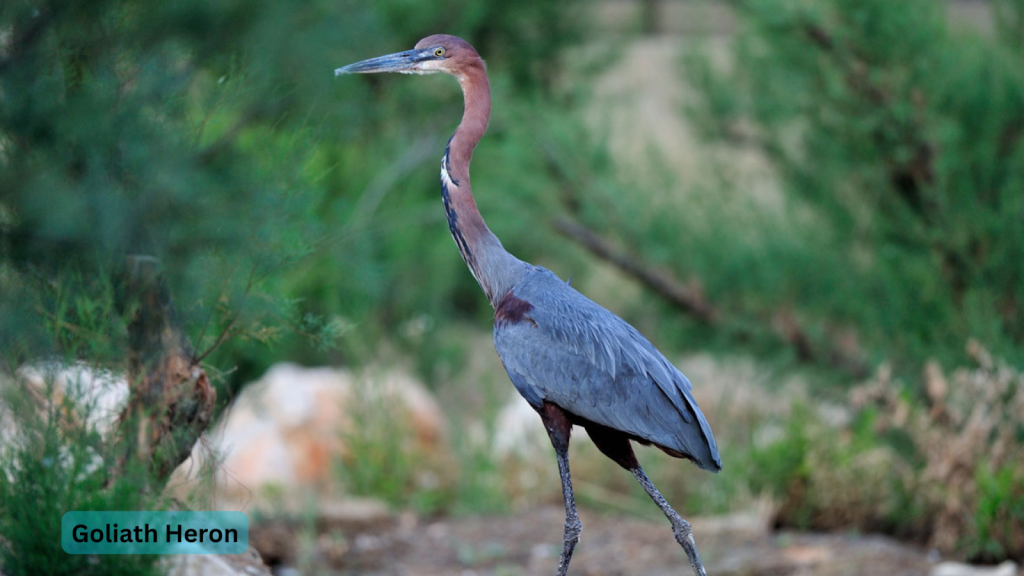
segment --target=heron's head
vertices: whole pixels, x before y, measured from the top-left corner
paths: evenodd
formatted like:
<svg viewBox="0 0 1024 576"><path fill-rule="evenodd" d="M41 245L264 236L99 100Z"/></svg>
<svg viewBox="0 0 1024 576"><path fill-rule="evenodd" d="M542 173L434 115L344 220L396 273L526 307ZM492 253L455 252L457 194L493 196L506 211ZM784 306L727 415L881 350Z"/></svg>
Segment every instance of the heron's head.
<svg viewBox="0 0 1024 576"><path fill-rule="evenodd" d="M412 50L377 57L348 65L335 70L335 75L358 73L374 73L391 72L421 74L443 72L458 77L466 67L484 63L473 47L463 39L449 35L438 34L426 37L419 41Z"/></svg>

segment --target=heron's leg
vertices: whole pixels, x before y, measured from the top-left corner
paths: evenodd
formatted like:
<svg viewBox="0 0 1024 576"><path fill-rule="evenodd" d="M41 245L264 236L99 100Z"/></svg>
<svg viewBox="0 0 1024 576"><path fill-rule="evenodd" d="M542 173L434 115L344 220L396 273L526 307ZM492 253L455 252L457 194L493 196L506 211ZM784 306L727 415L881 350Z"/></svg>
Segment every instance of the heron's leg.
<svg viewBox="0 0 1024 576"><path fill-rule="evenodd" d="M670 506L643 471L636 458L628 434L594 423L587 423L586 428L588 434L600 451L634 475L648 494L671 522L676 539L684 549L697 576L707 576L698 554L690 524L680 517Z"/></svg>
<svg viewBox="0 0 1024 576"><path fill-rule="evenodd" d="M568 463L567 445L564 449L556 447L556 452L561 479L566 512L566 518L563 535L563 548L561 553L557 575L565 576L575 547L579 541L582 528L582 524L577 513Z"/></svg>
<svg viewBox="0 0 1024 576"><path fill-rule="evenodd" d="M545 402L540 412L544 424L556 453L563 492L566 514L563 536L563 547L560 558L557 576L565 576L575 547L579 540L582 527L576 508L568 462L568 449L571 426L566 413L560 408L552 404Z"/></svg>
<svg viewBox="0 0 1024 576"><path fill-rule="evenodd" d="M676 513L667 502L644 472L638 463L630 471L640 483L651 498L660 508L672 525L675 538L683 548L688 557L696 576L706 576L706 572L700 559L692 532L690 524Z"/></svg>

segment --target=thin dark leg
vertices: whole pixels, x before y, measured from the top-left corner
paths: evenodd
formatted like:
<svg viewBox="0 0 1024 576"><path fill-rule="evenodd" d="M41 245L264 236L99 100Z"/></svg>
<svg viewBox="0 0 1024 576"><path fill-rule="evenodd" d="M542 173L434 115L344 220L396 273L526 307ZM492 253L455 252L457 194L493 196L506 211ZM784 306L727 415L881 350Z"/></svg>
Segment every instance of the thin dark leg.
<svg viewBox="0 0 1024 576"><path fill-rule="evenodd" d="M562 484L566 513L566 519L563 536L563 547L560 558L557 576L565 576L576 545L579 541L582 528L582 524L577 513L569 470L567 449L559 451L556 447L557 457Z"/></svg>
<svg viewBox="0 0 1024 576"><path fill-rule="evenodd" d="M643 471L638 463L635 468L630 470L651 498L659 507L666 516L672 525L675 537L686 553L696 576L706 576L706 572L700 559L692 532L690 524L674 511Z"/></svg>
<svg viewBox="0 0 1024 576"><path fill-rule="evenodd" d="M634 475L648 494L671 522L676 539L684 549L697 576L707 576L698 554L690 525L673 510L646 475L637 461L630 442L629 436L619 431L590 422L585 426L589 435L601 452Z"/></svg>
<svg viewBox="0 0 1024 576"><path fill-rule="evenodd" d="M560 558L557 576L566 576L570 561L576 545L579 540L582 529L582 525L577 512L572 486L568 458L568 448L571 425L565 412L560 408L552 404L545 403L540 413L556 453L563 492L566 514L563 537L563 547Z"/></svg>

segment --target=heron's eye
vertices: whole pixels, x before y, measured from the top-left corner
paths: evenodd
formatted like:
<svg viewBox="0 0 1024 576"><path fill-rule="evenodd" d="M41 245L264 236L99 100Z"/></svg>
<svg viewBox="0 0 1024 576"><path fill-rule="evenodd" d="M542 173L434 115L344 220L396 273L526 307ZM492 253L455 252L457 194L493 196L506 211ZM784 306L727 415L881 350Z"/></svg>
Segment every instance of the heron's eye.
<svg viewBox="0 0 1024 576"><path fill-rule="evenodd" d="M445 52L445 50L443 47L439 47L435 49L434 54L436 57L440 57L444 56Z"/></svg>

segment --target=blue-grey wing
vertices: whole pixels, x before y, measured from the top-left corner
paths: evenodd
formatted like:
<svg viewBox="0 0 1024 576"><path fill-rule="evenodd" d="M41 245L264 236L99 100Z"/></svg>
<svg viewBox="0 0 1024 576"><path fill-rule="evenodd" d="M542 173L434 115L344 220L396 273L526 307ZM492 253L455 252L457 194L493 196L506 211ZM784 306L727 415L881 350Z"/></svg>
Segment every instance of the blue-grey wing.
<svg viewBox="0 0 1024 576"><path fill-rule="evenodd" d="M495 345L509 375L517 389L534 407L547 400L578 416L629 434L690 457L702 468L718 470L721 466L716 444L709 425L692 397L692 384L657 349L632 326L570 287L549 271L538 267L513 288L496 310Z"/></svg>

